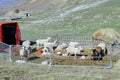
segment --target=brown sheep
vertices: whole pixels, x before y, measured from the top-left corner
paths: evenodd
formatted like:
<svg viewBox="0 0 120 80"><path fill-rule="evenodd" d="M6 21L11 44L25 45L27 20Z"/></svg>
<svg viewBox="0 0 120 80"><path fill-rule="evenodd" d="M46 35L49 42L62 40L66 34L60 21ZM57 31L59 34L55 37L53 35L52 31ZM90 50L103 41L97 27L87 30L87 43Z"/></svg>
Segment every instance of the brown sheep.
<svg viewBox="0 0 120 80"><path fill-rule="evenodd" d="M107 48L103 49L101 47L97 47L94 49L93 50L92 58L90 59L97 61L98 59L98 61L102 60L105 55L107 55Z"/></svg>

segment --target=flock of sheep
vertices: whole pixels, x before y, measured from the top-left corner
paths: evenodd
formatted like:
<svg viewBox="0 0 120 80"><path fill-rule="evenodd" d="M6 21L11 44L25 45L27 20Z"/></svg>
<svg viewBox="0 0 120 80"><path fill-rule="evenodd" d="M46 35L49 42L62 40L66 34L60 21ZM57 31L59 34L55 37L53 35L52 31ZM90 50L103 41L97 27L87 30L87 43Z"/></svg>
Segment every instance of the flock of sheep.
<svg viewBox="0 0 120 80"><path fill-rule="evenodd" d="M36 51L40 49L42 50L41 52L41 56L50 56L48 55L52 54L53 51L57 51L57 52L56 54L60 56L63 56L68 57L74 55L74 56L76 59L78 55L81 55L81 53L83 50L83 49L80 45L79 47L79 42L69 42L69 44L63 43L61 43L61 44L56 41L58 40L52 41L52 39L53 38L49 37L45 39L40 39L36 40L36 42L35 47ZM105 43L102 43L98 44L93 50L92 48L92 52L93 52L91 56L91 60L102 60L102 59L106 54L107 56L107 49ZM28 40L27 40L22 43L22 47L20 49L19 53L21 57L21 59L28 57L29 57L32 50L31 49L31 42ZM60 52L61 50L65 49L66 53L62 54L64 53ZM83 55L81 58L85 59L86 57ZM42 49L41 47L42 45Z"/></svg>

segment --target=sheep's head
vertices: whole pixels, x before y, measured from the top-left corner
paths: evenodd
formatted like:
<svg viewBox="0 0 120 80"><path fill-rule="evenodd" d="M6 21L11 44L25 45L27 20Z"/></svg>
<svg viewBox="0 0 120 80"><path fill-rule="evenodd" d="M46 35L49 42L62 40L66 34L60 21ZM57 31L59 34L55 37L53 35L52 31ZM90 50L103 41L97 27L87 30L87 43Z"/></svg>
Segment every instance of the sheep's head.
<svg viewBox="0 0 120 80"><path fill-rule="evenodd" d="M102 52L102 48L100 47L96 47L96 52L97 54L101 54Z"/></svg>

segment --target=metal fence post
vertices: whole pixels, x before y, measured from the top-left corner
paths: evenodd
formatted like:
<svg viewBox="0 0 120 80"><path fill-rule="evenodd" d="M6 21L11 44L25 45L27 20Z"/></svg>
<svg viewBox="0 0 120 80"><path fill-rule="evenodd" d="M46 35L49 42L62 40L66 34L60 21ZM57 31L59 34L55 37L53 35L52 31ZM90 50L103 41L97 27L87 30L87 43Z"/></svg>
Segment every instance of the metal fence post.
<svg viewBox="0 0 120 80"><path fill-rule="evenodd" d="M49 46L50 52L50 62L49 64L51 67L52 63L52 46Z"/></svg>
<svg viewBox="0 0 120 80"><path fill-rule="evenodd" d="M112 57L113 45L111 45L110 56L110 64L109 68L112 68L113 67L112 58Z"/></svg>
<svg viewBox="0 0 120 80"><path fill-rule="evenodd" d="M11 49L12 45L10 45L9 48L9 61L11 62L12 61L11 56L12 54Z"/></svg>
<svg viewBox="0 0 120 80"><path fill-rule="evenodd" d="M56 38L59 43L58 34L56 34Z"/></svg>

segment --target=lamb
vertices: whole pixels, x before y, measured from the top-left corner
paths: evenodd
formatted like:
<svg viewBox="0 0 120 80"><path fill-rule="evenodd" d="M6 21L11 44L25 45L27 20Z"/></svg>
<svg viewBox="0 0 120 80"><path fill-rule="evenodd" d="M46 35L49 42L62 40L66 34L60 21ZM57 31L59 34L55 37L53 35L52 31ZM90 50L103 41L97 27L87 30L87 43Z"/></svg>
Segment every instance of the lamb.
<svg viewBox="0 0 120 80"><path fill-rule="evenodd" d="M46 39L40 39L36 40L37 49L40 47L38 46L43 46L45 42L48 42L53 38L49 37Z"/></svg>

